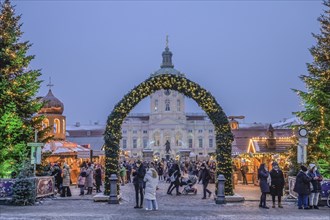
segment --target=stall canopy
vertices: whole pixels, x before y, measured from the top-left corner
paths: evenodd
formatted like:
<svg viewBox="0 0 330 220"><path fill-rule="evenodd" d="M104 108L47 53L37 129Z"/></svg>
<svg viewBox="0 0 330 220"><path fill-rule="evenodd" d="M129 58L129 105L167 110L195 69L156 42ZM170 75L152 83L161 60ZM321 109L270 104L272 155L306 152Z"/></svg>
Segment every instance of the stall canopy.
<svg viewBox="0 0 330 220"><path fill-rule="evenodd" d="M76 153L82 151L89 151L91 150L87 148L72 142L64 141L52 141L50 142L45 144L42 150L43 153L51 152L53 154L51 155L65 154L63 155L67 154Z"/></svg>

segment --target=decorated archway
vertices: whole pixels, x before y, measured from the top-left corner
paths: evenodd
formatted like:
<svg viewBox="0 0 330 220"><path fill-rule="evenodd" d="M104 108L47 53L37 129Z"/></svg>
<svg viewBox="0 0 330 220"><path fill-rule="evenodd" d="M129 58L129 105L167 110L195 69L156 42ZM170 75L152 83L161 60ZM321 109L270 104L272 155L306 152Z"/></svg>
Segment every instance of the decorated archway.
<svg viewBox="0 0 330 220"><path fill-rule="evenodd" d="M137 86L128 93L123 98L114 108L108 118L104 136L105 144L105 153L106 159L105 166L105 194L110 195L110 185L108 180L111 174L118 174L119 172L118 164L120 152L121 128L123 122L130 112L141 100L157 91L162 89L175 90L196 101L199 106L204 110L215 127L216 141L216 161L217 159L216 171L217 175L222 174L226 177L225 188L225 195L233 195L232 184L232 180L231 176L232 172L231 157L231 144L233 137L227 117L220 106L212 95L198 84L188 79L182 75L172 74L163 74L152 76Z"/></svg>

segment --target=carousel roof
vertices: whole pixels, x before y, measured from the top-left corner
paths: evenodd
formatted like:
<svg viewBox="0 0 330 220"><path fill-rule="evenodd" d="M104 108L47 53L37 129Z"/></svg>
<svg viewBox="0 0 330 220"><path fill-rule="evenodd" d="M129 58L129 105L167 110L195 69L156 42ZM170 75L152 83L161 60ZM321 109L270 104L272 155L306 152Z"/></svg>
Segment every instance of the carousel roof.
<svg viewBox="0 0 330 220"><path fill-rule="evenodd" d="M82 151L87 151L91 150L75 143L67 141L52 141L50 142L45 144L42 150L43 153L50 152L52 152L52 154L63 154L74 153Z"/></svg>

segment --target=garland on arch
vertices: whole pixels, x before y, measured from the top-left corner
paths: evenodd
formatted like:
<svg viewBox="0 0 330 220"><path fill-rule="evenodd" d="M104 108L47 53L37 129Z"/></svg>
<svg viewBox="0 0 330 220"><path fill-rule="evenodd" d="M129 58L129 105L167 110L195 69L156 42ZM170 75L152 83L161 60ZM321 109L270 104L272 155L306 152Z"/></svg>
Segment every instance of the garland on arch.
<svg viewBox="0 0 330 220"><path fill-rule="evenodd" d="M159 90L164 89L175 90L196 101L199 106L204 110L215 127L216 139L216 158L217 162L216 171L217 175L222 174L226 177L225 188L225 195L233 195L232 182L231 145L233 138L227 117L216 100L211 94L196 83L182 76L170 74L163 74L161 75L152 76L134 88L127 94L122 99L114 108L107 120L107 124L104 135L105 145L105 154L106 158L105 165L106 166L105 171L106 175L105 182L105 194L110 195L110 187L109 178L111 174L119 174L119 169L118 164L120 152L121 126L124 120L130 112L141 100ZM119 194L119 181L117 184Z"/></svg>

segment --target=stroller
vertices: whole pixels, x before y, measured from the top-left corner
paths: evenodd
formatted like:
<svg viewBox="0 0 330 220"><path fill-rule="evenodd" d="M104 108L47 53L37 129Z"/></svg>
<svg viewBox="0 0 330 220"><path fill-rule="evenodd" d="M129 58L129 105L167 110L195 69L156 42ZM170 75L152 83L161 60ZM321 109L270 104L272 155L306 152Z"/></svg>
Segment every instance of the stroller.
<svg viewBox="0 0 330 220"><path fill-rule="evenodd" d="M197 177L194 175L189 175L187 179L185 179L181 178L181 184L179 185L184 186L185 186L182 192L182 194L187 195L189 193L197 194L197 189L194 187L193 187L197 182Z"/></svg>

